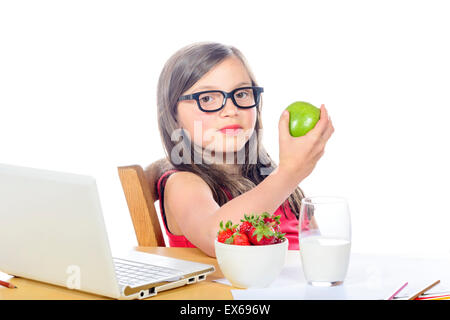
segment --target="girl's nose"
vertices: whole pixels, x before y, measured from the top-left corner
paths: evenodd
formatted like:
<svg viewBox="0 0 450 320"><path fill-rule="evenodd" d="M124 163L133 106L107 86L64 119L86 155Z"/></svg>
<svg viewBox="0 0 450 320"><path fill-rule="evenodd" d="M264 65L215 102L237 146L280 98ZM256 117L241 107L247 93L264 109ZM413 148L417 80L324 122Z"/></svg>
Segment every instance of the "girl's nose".
<svg viewBox="0 0 450 320"><path fill-rule="evenodd" d="M235 105L234 104L231 98L228 98L226 101L225 105L221 111L221 115L224 116L233 116L238 114L238 107Z"/></svg>

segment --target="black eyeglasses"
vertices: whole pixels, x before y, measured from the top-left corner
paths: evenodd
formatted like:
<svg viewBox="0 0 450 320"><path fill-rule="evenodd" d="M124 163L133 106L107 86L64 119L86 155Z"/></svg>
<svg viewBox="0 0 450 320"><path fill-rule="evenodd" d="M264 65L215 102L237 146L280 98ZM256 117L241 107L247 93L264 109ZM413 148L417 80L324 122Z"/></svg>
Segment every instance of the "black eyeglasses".
<svg viewBox="0 0 450 320"><path fill-rule="evenodd" d="M221 110L225 106L227 98L231 98L234 104L235 105L240 108L246 109L254 107L258 105L260 101L260 94L264 91L263 87L258 87L252 86L250 87L243 87L235 89L230 92L226 92L219 90L213 90L194 93L189 95L181 96L177 101L190 100L196 100L200 110L204 112L213 112Z"/></svg>

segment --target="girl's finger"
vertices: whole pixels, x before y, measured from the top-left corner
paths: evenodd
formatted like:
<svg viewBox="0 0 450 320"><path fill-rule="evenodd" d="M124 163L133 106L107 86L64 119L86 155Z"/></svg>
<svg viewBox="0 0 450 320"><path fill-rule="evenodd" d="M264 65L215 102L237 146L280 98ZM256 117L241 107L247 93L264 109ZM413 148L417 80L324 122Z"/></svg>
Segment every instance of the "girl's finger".
<svg viewBox="0 0 450 320"><path fill-rule="evenodd" d="M329 140L329 139L334 132L334 127L332 123L331 118L328 123L328 125L322 137L325 141Z"/></svg>
<svg viewBox="0 0 450 320"><path fill-rule="evenodd" d="M327 128L327 129L324 134L321 138L321 141L319 147L320 149L324 150L327 143L329 139L334 132L334 128L330 119L330 124Z"/></svg>
<svg viewBox="0 0 450 320"><path fill-rule="evenodd" d="M316 138L320 138L324 133L325 132L328 125L329 119L328 113L324 105L325 104L322 104L320 110L320 117L314 128L310 131L311 135L311 136L315 136Z"/></svg>
<svg viewBox="0 0 450 320"><path fill-rule="evenodd" d="M285 110L284 110L279 120L279 137L280 141L283 141L288 140L291 138L289 130L289 123L290 115L289 111Z"/></svg>

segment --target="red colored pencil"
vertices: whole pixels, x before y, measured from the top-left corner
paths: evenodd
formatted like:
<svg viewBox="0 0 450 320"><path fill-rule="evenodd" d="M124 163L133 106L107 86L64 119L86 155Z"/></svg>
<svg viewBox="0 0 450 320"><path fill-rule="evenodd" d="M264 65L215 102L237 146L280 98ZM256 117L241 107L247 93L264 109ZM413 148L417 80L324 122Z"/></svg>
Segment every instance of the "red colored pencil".
<svg viewBox="0 0 450 320"><path fill-rule="evenodd" d="M13 284L3 281L0 280L0 285L4 286L8 288L16 288L18 287Z"/></svg>
<svg viewBox="0 0 450 320"><path fill-rule="evenodd" d="M446 294L446 295L428 296L423 296L415 299L418 300L427 300L444 299L450 299L450 295Z"/></svg>

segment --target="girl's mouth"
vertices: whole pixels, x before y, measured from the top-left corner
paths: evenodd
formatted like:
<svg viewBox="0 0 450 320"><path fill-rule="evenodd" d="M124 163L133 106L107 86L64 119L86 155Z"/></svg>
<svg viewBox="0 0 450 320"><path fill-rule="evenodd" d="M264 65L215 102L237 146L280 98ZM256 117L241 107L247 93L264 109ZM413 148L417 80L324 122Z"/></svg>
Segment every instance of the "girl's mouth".
<svg viewBox="0 0 450 320"><path fill-rule="evenodd" d="M240 127L226 127L219 130L220 132L226 135L236 135L240 133L243 129Z"/></svg>

